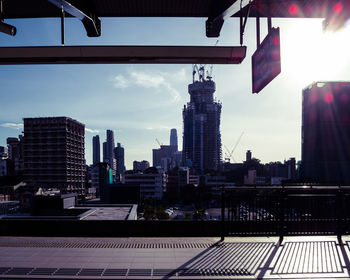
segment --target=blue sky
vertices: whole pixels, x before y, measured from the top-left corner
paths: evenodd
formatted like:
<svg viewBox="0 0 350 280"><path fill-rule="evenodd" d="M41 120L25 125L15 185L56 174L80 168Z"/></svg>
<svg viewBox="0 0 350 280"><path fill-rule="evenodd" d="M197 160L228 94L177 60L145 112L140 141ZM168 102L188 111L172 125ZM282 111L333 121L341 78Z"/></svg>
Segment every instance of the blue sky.
<svg viewBox="0 0 350 280"><path fill-rule="evenodd" d="M86 162L91 164L91 137L99 133L102 141L106 138L105 129L114 129L116 143L120 142L125 148L126 166L131 169L133 160L148 160L152 163L152 148L157 148L156 137L161 143L169 144L170 128L177 128L180 148L182 144L182 107L189 99L187 86L192 80L192 65L27 65L23 66L0 66L1 99L0 122L0 146L5 146L7 137L16 136L21 132L22 118L27 117L68 116L86 124ZM245 35L245 44L248 48L247 57L241 65L213 65L213 75L217 89L215 96L223 103L221 126L223 144L232 149L243 131L243 136L232 157L238 162L244 161L246 149L252 150L253 156L259 158L262 162L279 161L293 157L300 159L301 149L301 90L316 80L349 80L350 59L348 50L350 45L348 28L336 34L323 34L321 30L321 20L301 19L288 20L274 19L273 26L280 27L281 39L282 73L260 93L254 96L251 92L251 56L256 47L255 34L255 20L249 18ZM98 38L88 38L82 24L76 19L66 19L66 45L215 45L217 40L205 37L205 19L147 18L122 18L118 19L102 19L102 36ZM7 20L17 27L17 34L14 38L0 33L0 46L17 46L60 45L60 22L56 19L37 19L35 20ZM237 19L230 19L225 23L218 42L219 46L239 44L239 27ZM266 22L262 21L262 39L266 34Z"/></svg>

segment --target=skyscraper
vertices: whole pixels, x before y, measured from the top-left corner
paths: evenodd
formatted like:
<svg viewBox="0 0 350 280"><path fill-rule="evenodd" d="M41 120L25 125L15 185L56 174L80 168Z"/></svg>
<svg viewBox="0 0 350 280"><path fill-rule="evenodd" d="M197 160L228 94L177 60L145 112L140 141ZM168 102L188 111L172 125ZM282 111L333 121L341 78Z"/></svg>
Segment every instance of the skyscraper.
<svg viewBox="0 0 350 280"><path fill-rule="evenodd" d="M50 117L46 118L24 118L24 176L27 186L47 188L57 188L64 192L75 192L83 194L85 190L85 168L84 147L85 125L77 121L67 117Z"/></svg>
<svg viewBox="0 0 350 280"><path fill-rule="evenodd" d="M176 150L177 152L178 145L177 130L175 129L171 129L170 134L170 146L176 146Z"/></svg>
<svg viewBox="0 0 350 280"><path fill-rule="evenodd" d="M107 140L106 138L107 145L106 148L106 153L108 160L108 162L111 168L113 168L113 161L115 158L114 152L115 146L114 138L114 134L112 130L107 130L106 133Z"/></svg>
<svg viewBox="0 0 350 280"><path fill-rule="evenodd" d="M114 150L115 149L114 134L112 130L107 130L106 133L106 142L103 143L103 161L108 163L112 171L113 176L115 179L116 173L116 162Z"/></svg>
<svg viewBox="0 0 350 280"><path fill-rule="evenodd" d="M93 164L96 164L100 162L100 140L99 135L95 135L97 136L94 136L92 140L93 142Z"/></svg>
<svg viewBox="0 0 350 280"><path fill-rule="evenodd" d="M215 91L215 83L211 79L211 77L204 78L205 70L203 66L199 70L199 80L193 79L193 83L188 85L188 89L190 96L190 101L184 106L183 113L183 162L191 162L193 167L198 171L202 171L210 169L215 170L219 168L221 164L221 140L220 127L221 103L214 101L213 95Z"/></svg>
<svg viewBox="0 0 350 280"><path fill-rule="evenodd" d="M107 162L108 163L109 161L107 153L107 142L103 142L103 162Z"/></svg>
<svg viewBox="0 0 350 280"><path fill-rule="evenodd" d="M14 137L11 137L7 138L8 156L8 157L14 166L14 172L17 174L22 171L23 171L24 166L23 165L23 149L24 143L22 134L21 136L20 134L18 138Z"/></svg>
<svg viewBox="0 0 350 280"><path fill-rule="evenodd" d="M350 183L350 99L350 82L316 82L303 90L302 111L302 158L301 173L302 179L316 183L334 183L339 184L346 183Z"/></svg>
<svg viewBox="0 0 350 280"><path fill-rule="evenodd" d="M116 165L116 174L118 178L119 176L125 172L125 164L124 151L124 147L122 147L120 143L117 143L117 147L115 147L114 153L115 151Z"/></svg>

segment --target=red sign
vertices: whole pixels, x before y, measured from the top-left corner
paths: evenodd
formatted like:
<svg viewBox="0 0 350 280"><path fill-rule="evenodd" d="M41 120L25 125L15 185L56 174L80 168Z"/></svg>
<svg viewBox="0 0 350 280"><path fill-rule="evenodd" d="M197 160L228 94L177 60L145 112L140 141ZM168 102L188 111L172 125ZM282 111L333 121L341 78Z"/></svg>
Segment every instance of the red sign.
<svg viewBox="0 0 350 280"><path fill-rule="evenodd" d="M272 28L269 33L265 38L258 48L254 53L252 57L252 87L253 93L258 93L268 84L281 72L280 49L280 37L279 28Z"/></svg>

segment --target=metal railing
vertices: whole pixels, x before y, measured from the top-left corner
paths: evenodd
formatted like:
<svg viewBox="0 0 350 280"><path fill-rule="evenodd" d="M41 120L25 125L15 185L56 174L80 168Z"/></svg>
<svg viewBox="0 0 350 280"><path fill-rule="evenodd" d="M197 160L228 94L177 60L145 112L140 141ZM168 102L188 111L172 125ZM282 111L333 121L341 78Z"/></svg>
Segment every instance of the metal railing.
<svg viewBox="0 0 350 280"><path fill-rule="evenodd" d="M239 187L232 189L222 189L222 238L226 236L249 235L276 235L282 237L286 235L335 235L339 236L350 233L350 186L282 186L278 187Z"/></svg>

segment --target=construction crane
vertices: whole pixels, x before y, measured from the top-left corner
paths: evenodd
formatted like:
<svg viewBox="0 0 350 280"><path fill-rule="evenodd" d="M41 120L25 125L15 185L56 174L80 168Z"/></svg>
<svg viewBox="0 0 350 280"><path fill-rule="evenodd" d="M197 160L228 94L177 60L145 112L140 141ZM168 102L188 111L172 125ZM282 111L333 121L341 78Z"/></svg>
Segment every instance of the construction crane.
<svg viewBox="0 0 350 280"><path fill-rule="evenodd" d="M225 144L224 147L226 151L225 155L226 157L225 156L225 161L230 162L232 157L234 162L236 162L232 155L233 155L233 154L239 143L244 133L244 131L243 131L236 142L236 143L232 150L230 151Z"/></svg>
<svg viewBox="0 0 350 280"><path fill-rule="evenodd" d="M201 65L194 64L193 67L193 73L192 71L193 77L193 84L195 81L195 77L197 73L198 75L198 81L201 82L208 80L210 81L212 78L213 65L211 65L209 66L209 70L205 70L206 66L205 64L199 64Z"/></svg>
<svg viewBox="0 0 350 280"><path fill-rule="evenodd" d="M155 139L159 146L161 147L162 145L157 138Z"/></svg>

